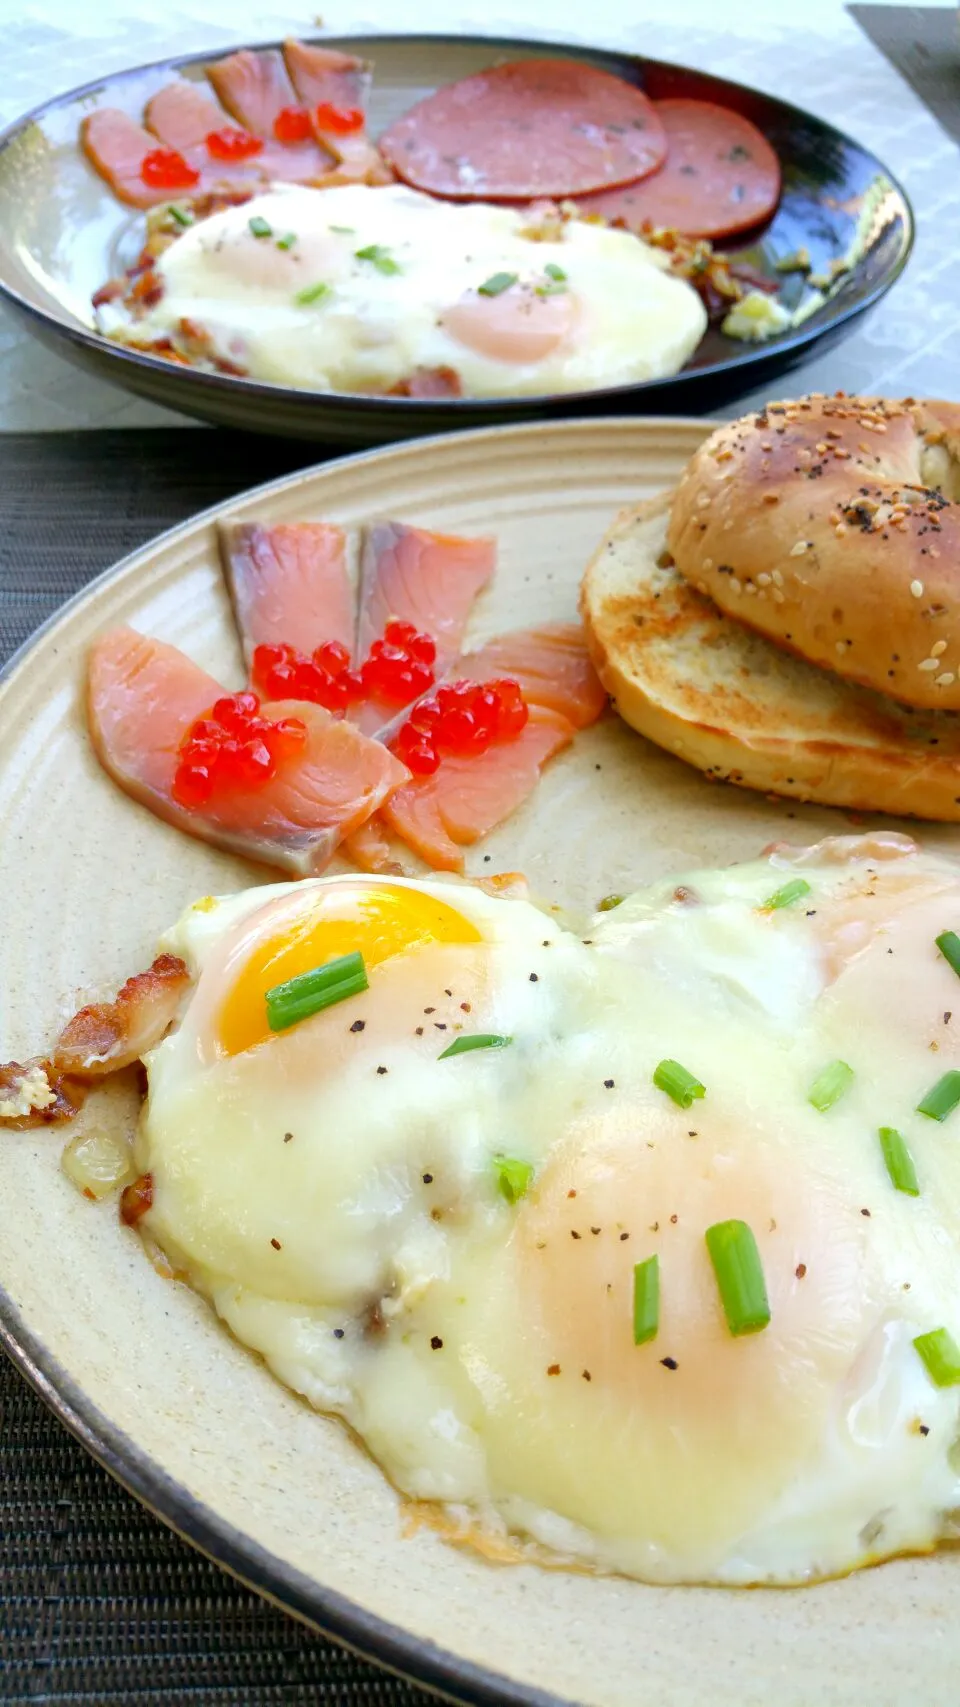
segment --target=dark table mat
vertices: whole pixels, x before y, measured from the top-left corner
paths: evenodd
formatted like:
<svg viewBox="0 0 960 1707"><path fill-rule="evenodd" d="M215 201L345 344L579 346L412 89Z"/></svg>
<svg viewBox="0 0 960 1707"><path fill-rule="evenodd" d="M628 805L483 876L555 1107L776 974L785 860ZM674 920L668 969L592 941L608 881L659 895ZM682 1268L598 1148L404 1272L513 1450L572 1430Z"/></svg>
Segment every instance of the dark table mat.
<svg viewBox="0 0 960 1707"><path fill-rule="evenodd" d="M923 7L855 4L848 8L862 29L910 85L952 139L960 143L960 17L956 6Z"/></svg>
<svg viewBox="0 0 960 1707"><path fill-rule="evenodd" d="M86 1455L0 1353L0 1699L7 1702L131 1704L137 1707L322 1703L353 1707L419 1707L430 1698L309 1631L242 1587L163 1527ZM323 459L314 448L216 431L181 430L0 436L0 663L62 602L100 571L165 528L250 486Z"/></svg>

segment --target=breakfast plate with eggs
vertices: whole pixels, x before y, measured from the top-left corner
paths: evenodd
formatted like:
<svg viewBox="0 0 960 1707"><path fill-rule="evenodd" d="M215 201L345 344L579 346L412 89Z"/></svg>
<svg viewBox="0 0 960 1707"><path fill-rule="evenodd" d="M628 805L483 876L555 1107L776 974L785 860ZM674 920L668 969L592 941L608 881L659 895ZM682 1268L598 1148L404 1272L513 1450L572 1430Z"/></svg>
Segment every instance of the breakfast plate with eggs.
<svg viewBox="0 0 960 1707"><path fill-rule="evenodd" d="M278 43L168 61L118 74L49 102L0 137L0 291L33 331L75 361L138 393L209 421L355 444L484 424L626 408L712 405L793 364L817 341L834 341L896 281L912 246L913 221L907 197L877 158L827 123L781 101L699 72L614 52L491 39L368 36Z"/></svg>
<svg viewBox="0 0 960 1707"><path fill-rule="evenodd" d="M177 528L103 576L39 632L0 682L0 773L6 805L0 1195L0 1325L10 1353L91 1451L167 1522L254 1586L319 1627L456 1699L543 1704L749 1703L949 1698L956 1664L950 1611L957 1562L947 1547L960 1497L955 1460L959 1372L953 1131L960 1100L954 1021L960 964L960 862L936 747L954 715L949 591L940 553L951 538L952 418L943 406L808 399L716 432L709 423L622 419L504 428L397 447L294 475ZM107 636L134 630L232 690L248 679L221 544L301 527L377 534L389 515L396 536L497 543L495 573L482 552L461 655L582 615L588 650L616 706L583 724L509 816L464 848L463 871L361 869L347 848L299 881L156 811L93 746L88 673ZM876 685L891 633L850 598L860 552L889 545L888 617L919 725L895 720ZM766 532L726 530L741 593L700 591L718 558L696 544L701 519L724 536L724 480L738 511L767 511ZM931 777L923 825L891 816L909 738ZM750 721L770 729L774 693L802 768L792 796ZM816 658L819 597L848 617L836 666ZM794 546L796 491L818 507L811 535L828 589ZM859 528L837 510L846 461L867 496ZM695 693L713 687L715 721L707 730ZM669 697L667 645L683 663ZM646 671L636 636L653 629Z"/></svg>

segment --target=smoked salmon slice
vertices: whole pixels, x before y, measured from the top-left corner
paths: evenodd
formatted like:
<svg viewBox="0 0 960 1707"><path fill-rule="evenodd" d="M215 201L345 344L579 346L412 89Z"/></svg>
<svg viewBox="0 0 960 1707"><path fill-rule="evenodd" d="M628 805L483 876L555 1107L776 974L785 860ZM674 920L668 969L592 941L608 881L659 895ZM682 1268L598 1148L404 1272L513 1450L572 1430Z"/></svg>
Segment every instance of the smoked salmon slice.
<svg viewBox="0 0 960 1707"><path fill-rule="evenodd" d="M171 797L179 746L186 729L227 690L175 648L122 627L101 637L91 649L88 673L88 720L94 747L104 768L127 793L174 826L236 854L304 877L323 871L341 839L359 827L410 774L384 745L367 739L357 729L313 704L263 706L265 716L297 715L307 725L308 737L302 753L263 788L219 796L199 810L184 810Z"/></svg>
<svg viewBox="0 0 960 1707"><path fill-rule="evenodd" d="M157 137L141 127L127 113L111 108L100 108L84 117L80 128L81 145L92 165L121 201L139 208L147 208L177 199L176 194L168 188L152 187L144 182L141 171L145 157L158 149Z"/></svg>
<svg viewBox="0 0 960 1707"><path fill-rule="evenodd" d="M452 675L481 682L507 677L518 681L526 701L561 713L578 730L596 721L606 706L607 697L587 654L582 628L576 623L554 623L531 629L511 631L490 641L477 650L460 656Z"/></svg>
<svg viewBox="0 0 960 1707"><path fill-rule="evenodd" d="M234 119L256 135L274 142L274 121L283 109L298 104L280 53L274 49L259 51L243 49L207 67L207 76L222 105ZM271 162L278 161L272 176L290 181L314 183L331 182L330 174L336 163L335 154L314 140L269 148Z"/></svg>
<svg viewBox="0 0 960 1707"><path fill-rule="evenodd" d="M391 619L410 622L433 638L437 649L435 673L439 680L458 655L468 617L477 595L495 572L496 542L488 538L470 539L436 533L400 522L386 521L364 527L361 545L359 611L355 657L362 662ZM354 715L359 727L371 734L396 720L397 708L367 699Z"/></svg>
<svg viewBox="0 0 960 1707"><path fill-rule="evenodd" d="M347 565L347 537L344 529L329 523L296 523L267 526L255 523L221 523L219 534L222 563L247 664L251 664L254 647L261 644L289 644L308 654L330 639L352 647L355 621L354 596Z"/></svg>
<svg viewBox="0 0 960 1707"><path fill-rule="evenodd" d="M144 113L144 123L165 145L184 153L193 148L202 148L208 135L231 123L229 116L199 85L183 80L165 86L148 101Z"/></svg>
<svg viewBox="0 0 960 1707"><path fill-rule="evenodd" d="M402 864L397 860L394 847L385 831L382 814L378 813L369 819L342 842L339 852L358 869L366 872L397 875L404 875Z"/></svg>
<svg viewBox="0 0 960 1707"><path fill-rule="evenodd" d="M392 794L380 812L385 823L432 867L461 872L464 864L463 847L474 843L510 815L536 788L542 765L573 738L575 728L565 716L546 707L532 706L528 723L516 738L495 744L478 756L445 758L434 775L413 780Z"/></svg>
<svg viewBox="0 0 960 1707"><path fill-rule="evenodd" d="M290 39L285 42L283 52L286 69L300 101L309 111L315 137L337 159L339 179L378 184L393 181L394 175L362 127L345 133L324 125L319 108L331 106L341 110L365 111L371 73L368 63L334 50L312 46Z"/></svg>

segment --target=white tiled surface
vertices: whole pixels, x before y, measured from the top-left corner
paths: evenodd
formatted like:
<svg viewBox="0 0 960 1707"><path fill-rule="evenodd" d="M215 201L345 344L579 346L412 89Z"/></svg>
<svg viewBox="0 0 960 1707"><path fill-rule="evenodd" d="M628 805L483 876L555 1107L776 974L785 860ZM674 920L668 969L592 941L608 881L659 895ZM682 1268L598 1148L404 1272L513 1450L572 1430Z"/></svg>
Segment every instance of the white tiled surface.
<svg viewBox="0 0 960 1707"><path fill-rule="evenodd" d="M919 237L905 277L864 326L835 351L798 369L790 382L793 389L841 389L960 397L960 168L957 148L836 0L806 0L802 8L765 0L731 10L711 0L513 0L509 8L454 0L328 0L321 21L312 1L275 10L239 0L9 0L0 0L3 77L0 86L0 126L48 97L105 73L173 53L324 28L332 32L406 30L522 35L631 48L708 69L783 96L842 126L881 156L905 185L917 212ZM178 417L77 371L21 333L0 308L0 431L176 423Z"/></svg>

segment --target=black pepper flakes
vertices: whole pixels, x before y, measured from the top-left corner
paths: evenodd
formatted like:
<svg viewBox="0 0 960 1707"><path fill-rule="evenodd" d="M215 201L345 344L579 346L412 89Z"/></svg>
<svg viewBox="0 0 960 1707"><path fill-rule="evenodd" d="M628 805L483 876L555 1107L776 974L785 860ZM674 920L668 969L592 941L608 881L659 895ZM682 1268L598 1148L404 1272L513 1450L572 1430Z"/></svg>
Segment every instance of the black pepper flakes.
<svg viewBox="0 0 960 1707"><path fill-rule="evenodd" d="M627 1241L630 1237L629 1232L625 1231L620 1233L619 1237L621 1242Z"/></svg>
<svg viewBox="0 0 960 1707"><path fill-rule="evenodd" d="M671 1371L675 1371L678 1367L678 1362L672 1357L668 1356L659 1360L662 1366Z"/></svg>
<svg viewBox="0 0 960 1707"><path fill-rule="evenodd" d="M585 1369L581 1372L582 1374L582 1379L588 1382L590 1382L592 1378L590 1370Z"/></svg>
<svg viewBox="0 0 960 1707"><path fill-rule="evenodd" d="M422 1175L422 1182L426 1185L432 1184L434 1179L433 1173L425 1172Z"/></svg>
<svg viewBox="0 0 960 1707"><path fill-rule="evenodd" d="M557 1376L561 1374L560 1364L553 1364L548 1366L546 1372L548 1376Z"/></svg>
<svg viewBox="0 0 960 1707"><path fill-rule="evenodd" d="M415 1030L415 1035L419 1036L423 1036L424 1032L424 1026L418 1026Z"/></svg>
<svg viewBox="0 0 960 1707"><path fill-rule="evenodd" d="M284 1135L283 1141L285 1144L291 1142L294 1136L292 1132L286 1132Z"/></svg>
<svg viewBox="0 0 960 1707"><path fill-rule="evenodd" d="M342 1328L335 1328L333 1331L333 1336L335 1339L342 1340L345 1335L345 1330Z"/></svg>
<svg viewBox="0 0 960 1707"><path fill-rule="evenodd" d="M571 1229L571 1237L575 1240L581 1240L581 1235L579 1231Z"/></svg>
<svg viewBox="0 0 960 1707"><path fill-rule="evenodd" d="M471 1012L471 1003L464 1001L460 1003L460 1010L466 1013Z"/></svg>
<svg viewBox="0 0 960 1707"><path fill-rule="evenodd" d="M860 1212L862 1217L870 1218L872 1212L867 1208L861 1208Z"/></svg>
<svg viewBox="0 0 960 1707"><path fill-rule="evenodd" d="M529 982L535 983L539 981L538 976L534 971L529 974Z"/></svg>
<svg viewBox="0 0 960 1707"><path fill-rule="evenodd" d="M271 1245L274 1249L278 1251L282 1248L279 1240L274 1237L272 1237L270 1241Z"/></svg>
<svg viewBox="0 0 960 1707"><path fill-rule="evenodd" d="M376 1071L378 1076L386 1075L388 1071L387 1067L383 1065L378 1065Z"/></svg>
<svg viewBox="0 0 960 1707"><path fill-rule="evenodd" d="M438 1350L443 1348L443 1341L441 1337L437 1335L432 1335L430 1342L431 1348L434 1350Z"/></svg>
<svg viewBox="0 0 960 1707"><path fill-rule="evenodd" d="M349 1030L353 1033L361 1033L365 1028L365 1021L361 1019L356 1019L351 1025Z"/></svg>
<svg viewBox="0 0 960 1707"><path fill-rule="evenodd" d="M608 1089L614 1088L615 1082L613 1079L605 1079L604 1082L604 1087Z"/></svg>
<svg viewBox="0 0 960 1707"><path fill-rule="evenodd" d="M929 1425L921 1424L919 1426L919 1431L920 1435L925 1437L930 1434L930 1429Z"/></svg>

